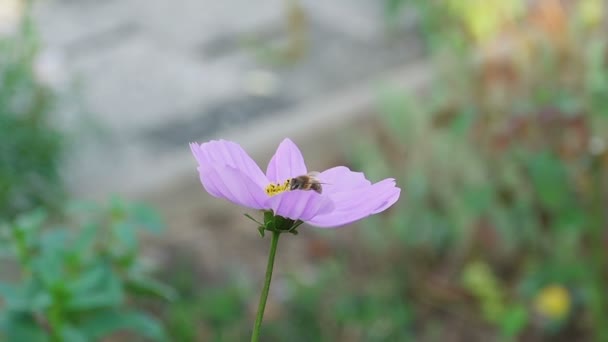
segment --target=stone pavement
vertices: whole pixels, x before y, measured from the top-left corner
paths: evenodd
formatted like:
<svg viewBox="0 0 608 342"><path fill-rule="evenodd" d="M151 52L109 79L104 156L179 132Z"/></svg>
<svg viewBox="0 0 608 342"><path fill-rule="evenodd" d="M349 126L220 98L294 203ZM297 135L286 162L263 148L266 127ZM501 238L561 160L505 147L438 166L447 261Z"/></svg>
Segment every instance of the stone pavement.
<svg viewBox="0 0 608 342"><path fill-rule="evenodd" d="M76 90L81 99L82 107L67 105L60 111L61 121L76 134L77 143L66 169L66 175L74 192L81 195L104 196L109 192L140 194L180 177L193 166L186 143L212 138L231 136L250 147L257 146L263 138L276 140L290 132L297 135L293 122L318 121L312 125L319 125L331 118L340 123L338 111L329 112L324 103L345 103L341 116L357 111L362 97L373 102L371 81L418 60L422 54L421 44L411 28L406 26L396 34L389 35L384 24L382 2L364 0L300 1L300 8L288 7L294 0L224 0L49 0L37 2L35 14L52 68L59 88ZM273 135L259 133L270 123L278 125ZM307 110L317 111L315 116Z"/></svg>

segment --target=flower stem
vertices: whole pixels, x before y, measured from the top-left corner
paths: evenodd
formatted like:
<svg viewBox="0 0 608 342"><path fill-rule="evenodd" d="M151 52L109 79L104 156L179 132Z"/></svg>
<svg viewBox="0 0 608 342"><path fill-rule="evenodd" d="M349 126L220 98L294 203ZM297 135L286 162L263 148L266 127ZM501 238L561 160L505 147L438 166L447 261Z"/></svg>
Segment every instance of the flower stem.
<svg viewBox="0 0 608 342"><path fill-rule="evenodd" d="M273 231L266 272L264 286L260 297L256 319L251 338L251 342L256 342L259 340L259 336L263 319L265 308L270 286L273 271L274 261L280 233L279 231Z"/></svg>

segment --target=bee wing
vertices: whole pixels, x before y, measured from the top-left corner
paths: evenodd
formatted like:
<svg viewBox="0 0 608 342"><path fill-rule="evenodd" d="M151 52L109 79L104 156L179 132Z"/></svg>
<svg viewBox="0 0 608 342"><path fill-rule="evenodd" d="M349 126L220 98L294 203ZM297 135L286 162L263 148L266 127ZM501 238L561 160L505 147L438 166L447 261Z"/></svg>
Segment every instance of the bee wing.
<svg viewBox="0 0 608 342"><path fill-rule="evenodd" d="M307 173L307 175L315 180L320 184L331 184L329 183L320 182L319 178L318 177L320 176L320 172L315 171L311 171Z"/></svg>

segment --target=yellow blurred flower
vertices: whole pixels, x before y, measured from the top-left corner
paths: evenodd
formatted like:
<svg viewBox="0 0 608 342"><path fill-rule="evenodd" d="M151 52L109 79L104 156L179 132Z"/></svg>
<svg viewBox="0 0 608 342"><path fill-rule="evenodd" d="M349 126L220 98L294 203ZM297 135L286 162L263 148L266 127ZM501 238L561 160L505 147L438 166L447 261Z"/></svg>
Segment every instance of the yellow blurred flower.
<svg viewBox="0 0 608 342"><path fill-rule="evenodd" d="M565 318L569 312L571 307L571 298L568 290L563 285L553 284L542 289L537 295L534 302L535 308L539 314L543 315L543 316L553 320L559 320Z"/></svg>
<svg viewBox="0 0 608 342"><path fill-rule="evenodd" d="M601 22L603 18L604 8L604 0L583 0L578 2L578 12L582 22L587 26L591 26L592 27L597 25Z"/></svg>
<svg viewBox="0 0 608 342"><path fill-rule="evenodd" d="M519 0L505 1L469 0L449 0L447 3L449 9L460 18L463 20L464 24L467 29L477 41L482 43L489 39L495 38L503 30L506 25L513 22L519 17L525 13L525 7L523 1Z"/></svg>

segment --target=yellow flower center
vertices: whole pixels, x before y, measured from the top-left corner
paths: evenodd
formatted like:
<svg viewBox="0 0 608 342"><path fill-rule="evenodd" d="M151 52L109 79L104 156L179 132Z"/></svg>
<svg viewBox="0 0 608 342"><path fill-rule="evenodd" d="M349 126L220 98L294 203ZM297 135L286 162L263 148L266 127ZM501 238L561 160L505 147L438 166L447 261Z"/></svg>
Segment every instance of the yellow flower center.
<svg viewBox="0 0 608 342"><path fill-rule="evenodd" d="M570 296L567 289L560 285L550 285L541 290L541 292L536 296L535 305L537 311L546 317L553 319L560 319L566 316L570 310L571 302Z"/></svg>
<svg viewBox="0 0 608 342"><path fill-rule="evenodd" d="M290 181L289 179L282 183L270 183L265 189L266 194L271 197L281 193L285 191L289 191L290 189Z"/></svg>

